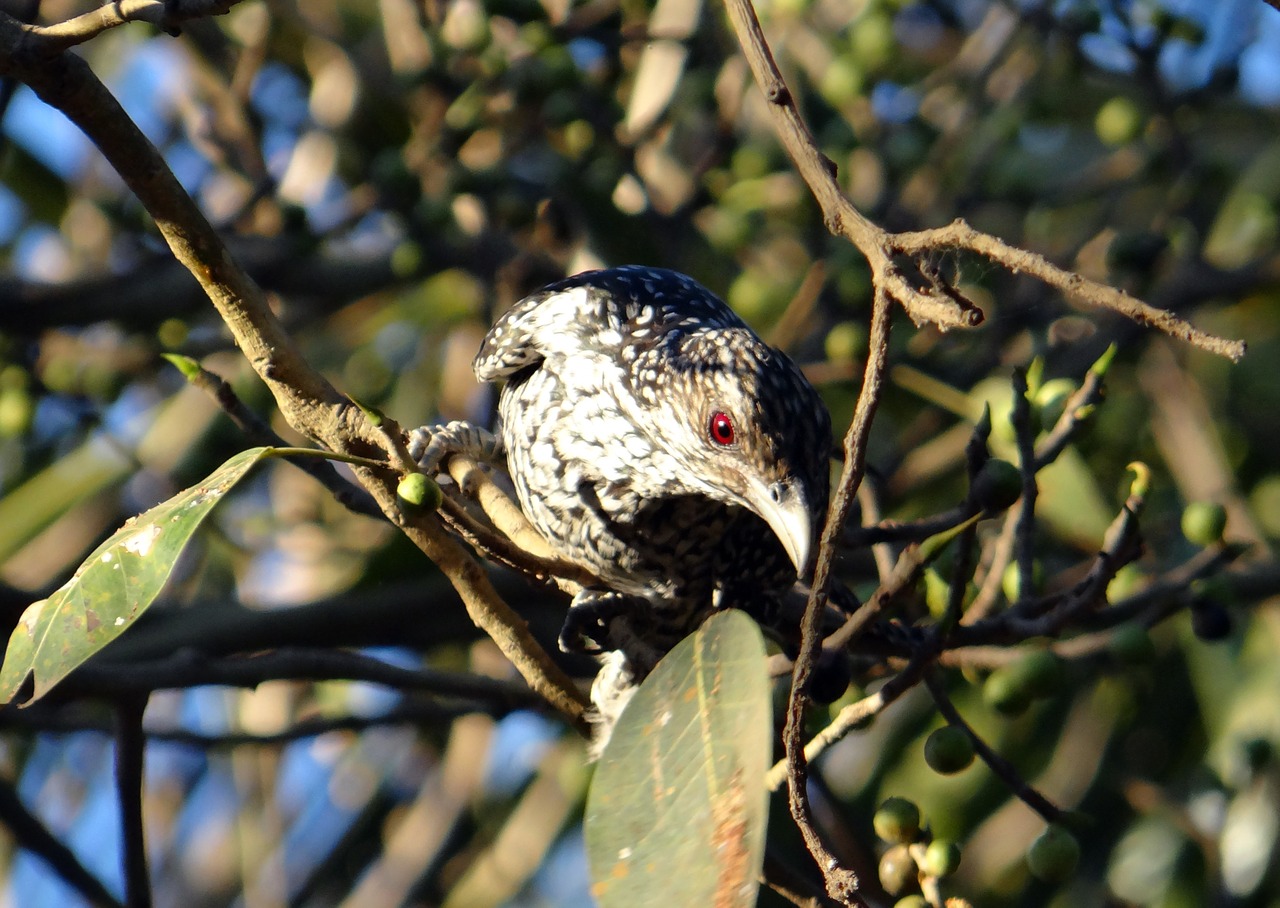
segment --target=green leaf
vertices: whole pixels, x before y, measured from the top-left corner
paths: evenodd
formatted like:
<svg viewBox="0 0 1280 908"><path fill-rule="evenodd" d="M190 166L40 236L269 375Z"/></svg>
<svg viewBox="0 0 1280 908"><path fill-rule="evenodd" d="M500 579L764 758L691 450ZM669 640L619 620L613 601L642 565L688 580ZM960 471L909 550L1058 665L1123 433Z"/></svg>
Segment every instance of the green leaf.
<svg viewBox="0 0 1280 908"><path fill-rule="evenodd" d="M771 705L763 641L757 625L743 613L731 610L713 615L701 629L676 646L643 683L619 718L591 785L584 824L594 894L601 908L642 905L712 905L736 908L755 905L762 862L767 803L764 779L771 752Z"/></svg>
<svg viewBox="0 0 1280 908"><path fill-rule="evenodd" d="M30 673L34 675L34 690L29 703L39 699L61 680L128 628L158 596L189 539L210 511L252 467L276 449L258 446L233 456L202 482L130 520L92 553L65 585L46 599L28 606L11 636L0 673L0 703L12 700Z"/></svg>

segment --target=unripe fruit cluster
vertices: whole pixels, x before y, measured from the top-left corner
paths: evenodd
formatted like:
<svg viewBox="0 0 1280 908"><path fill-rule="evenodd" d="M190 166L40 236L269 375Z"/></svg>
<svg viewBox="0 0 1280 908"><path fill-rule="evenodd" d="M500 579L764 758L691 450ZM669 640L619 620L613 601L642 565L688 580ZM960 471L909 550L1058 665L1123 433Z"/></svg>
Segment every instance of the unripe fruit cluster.
<svg viewBox="0 0 1280 908"><path fill-rule="evenodd" d="M912 801L899 797L891 797L882 804L872 819L877 836L891 845L881 857L878 869L880 881L886 892L894 897L903 896L894 908L916 905L918 896L910 894L922 878L940 878L950 876L960 865L961 853L958 845L948 840L936 839L926 844L918 840L928 836L922 835L920 810Z"/></svg>

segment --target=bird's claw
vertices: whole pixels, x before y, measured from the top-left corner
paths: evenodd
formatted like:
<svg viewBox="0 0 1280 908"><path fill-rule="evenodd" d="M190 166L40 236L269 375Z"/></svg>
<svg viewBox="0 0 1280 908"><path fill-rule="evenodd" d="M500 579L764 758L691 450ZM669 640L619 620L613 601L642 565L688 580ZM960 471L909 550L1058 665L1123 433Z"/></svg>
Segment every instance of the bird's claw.
<svg viewBox="0 0 1280 908"><path fill-rule="evenodd" d="M501 441L494 433L466 421L456 420L442 425L418 427L411 432L409 438L409 454L428 475L436 474L446 459L456 454L466 454L479 461L492 463L498 459L502 449Z"/></svg>
<svg viewBox="0 0 1280 908"><path fill-rule="evenodd" d="M558 640L560 651L568 653L595 654L619 648L612 639L611 626L615 620L635 614L637 604L645 601L613 591L583 590L576 595L564 621Z"/></svg>

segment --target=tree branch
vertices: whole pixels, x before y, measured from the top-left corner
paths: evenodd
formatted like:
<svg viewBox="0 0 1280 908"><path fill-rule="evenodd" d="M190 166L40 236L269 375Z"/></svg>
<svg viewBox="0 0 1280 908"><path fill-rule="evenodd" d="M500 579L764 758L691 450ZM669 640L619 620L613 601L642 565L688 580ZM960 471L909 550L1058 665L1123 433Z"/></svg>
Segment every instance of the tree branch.
<svg viewBox="0 0 1280 908"><path fill-rule="evenodd" d="M121 818L123 875L125 882L126 902L130 908L151 908L152 894L147 862L142 802L145 738L142 732L142 719L148 699L145 695L122 697L116 704L116 759L115 778Z"/></svg>
<svg viewBox="0 0 1280 908"><path fill-rule="evenodd" d="M377 715L347 715L303 719L277 732L257 734L249 733L205 734L181 728L143 728L143 734L150 741L178 744L203 750L232 748L242 746L272 747L337 731L357 732L394 725L414 725L424 727L443 724L465 715L480 712L495 718L507 715L511 708L493 703L478 709L479 704L468 704L458 707L416 701L404 703ZM93 716L65 718L59 715L44 715L38 703L30 708L8 713L0 725L30 732L76 734L87 731L111 734L115 729ZM8 821L0 804L0 820Z"/></svg>
<svg viewBox="0 0 1280 908"><path fill-rule="evenodd" d="M934 670L925 671L923 680L943 718L951 725L961 729L970 739L977 754L1017 797L1034 810L1048 823L1060 822L1063 814L1061 810L1022 778L1015 768L984 741L964 719L955 707L946 691L945 686Z"/></svg>
<svg viewBox="0 0 1280 908"><path fill-rule="evenodd" d="M380 450L380 437L363 413L309 366L267 304L261 291L232 259L216 233L158 153L82 59L64 52L51 56L30 47L24 27L11 17L0 13L0 73L24 80L42 100L61 111L93 141L152 216L172 252L200 282L247 358L271 390L283 414L296 429L337 452L366 456ZM406 518L397 505L394 473L357 467L356 474L388 517L443 571L457 589L473 621L482 626L533 687L585 731L586 697L533 638L523 620L498 596L479 564L429 514Z"/></svg>
<svg viewBox="0 0 1280 908"><path fill-rule="evenodd" d="M290 444L271 428L269 424L244 404L229 383L193 359L166 354L166 358L177 367L189 383L209 395L252 444L288 448ZM354 513L385 520L385 515L366 491L353 485L340 475L332 463L321 458L290 456L284 459L310 475L327 488L338 502Z"/></svg>
<svg viewBox="0 0 1280 908"><path fill-rule="evenodd" d="M925 261L925 254L948 249L967 249L1016 273L1026 272L1067 293L1235 361L1245 354L1244 342L1224 340L1202 332L1172 314L1151 307L1115 289L1052 265L1039 255L1013 247L958 220L942 228L894 234L873 223L858 211L840 189L834 164L822 154L776 64L750 0L724 0L733 26L756 81L764 94L779 137L822 210L828 230L849 239L869 261L874 286L900 304L917 325L931 323L942 329L977 326L984 319L981 311ZM924 281L914 282L897 266L897 256L915 256L914 269Z"/></svg>
<svg viewBox="0 0 1280 908"><path fill-rule="evenodd" d="M789 808L805 839L807 846L823 872L829 894L847 905L865 905L856 893L858 885L856 874L842 866L826 848L814 827L806 789L808 765L802 738L810 677L821 634L821 619L825 609L838 540L851 511L864 473L867 442L872 421L880 399L887 360L892 303L884 291L877 291L873 301L868 357L862 386L853 420L844 440L845 466L823 530L814 580L801 624L801 645L795 663L783 737L788 770Z"/></svg>
<svg viewBox="0 0 1280 908"><path fill-rule="evenodd" d="M108 891L99 879L86 869L74 852L56 838L42 822L25 807L11 783L7 780L0 780L0 821L11 833L17 845L42 859L64 882L72 888L88 903L96 908L124 908L121 902Z"/></svg>
<svg viewBox="0 0 1280 908"><path fill-rule="evenodd" d="M135 21L149 22L172 34L177 34L179 26L184 22L193 19L225 14L241 0L130 0L112 0L95 9L60 23L47 26L28 26L26 30L31 49L38 53L53 55L89 40L107 30Z"/></svg>
<svg viewBox="0 0 1280 908"><path fill-rule="evenodd" d="M512 708L534 708L545 702L520 684L468 674L398 666L361 654L336 650L289 647L249 656L212 657L190 649L159 658L116 663L91 662L74 672L66 681L69 691L81 696L125 694L213 685L252 688L272 680L318 681L345 680L373 683L401 690L421 691L444 697L496 702Z"/></svg>

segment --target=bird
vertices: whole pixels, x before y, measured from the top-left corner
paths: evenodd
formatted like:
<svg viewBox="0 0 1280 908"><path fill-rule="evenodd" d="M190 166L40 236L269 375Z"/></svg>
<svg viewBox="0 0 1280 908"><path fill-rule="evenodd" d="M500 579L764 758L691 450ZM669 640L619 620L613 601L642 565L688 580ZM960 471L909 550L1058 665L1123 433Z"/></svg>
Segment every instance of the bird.
<svg viewBox="0 0 1280 908"><path fill-rule="evenodd" d="M589 570L601 582L574 595L559 642L563 650L597 653L604 664L592 687L598 748L635 688L664 654L716 609L736 607L758 615L809 570L828 501L832 439L829 413L815 389L787 354L766 344L729 306L689 276L662 268L630 265L578 273L531 293L498 319L483 341L472 367L480 382L505 382L499 395L500 439L490 450L503 452L521 510L559 555ZM434 438L415 435L412 451L426 462L438 460L451 435L448 428Z"/></svg>

